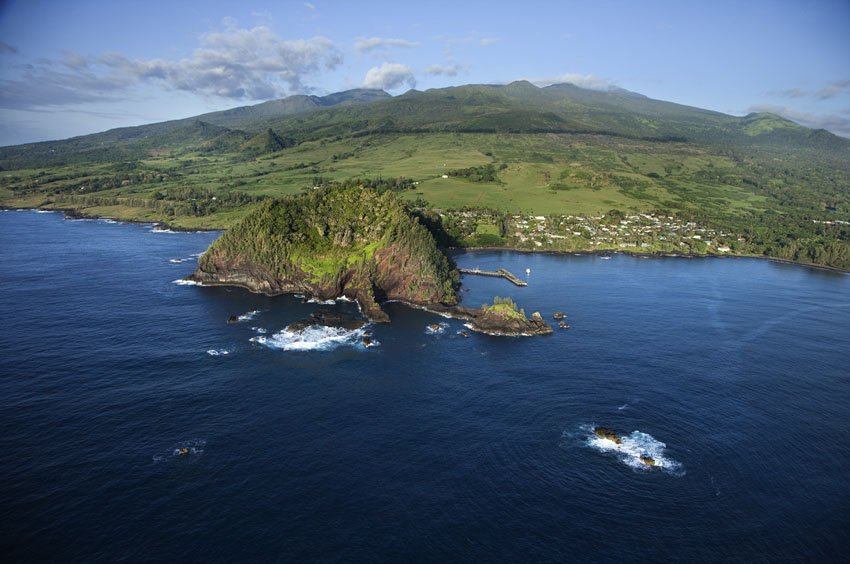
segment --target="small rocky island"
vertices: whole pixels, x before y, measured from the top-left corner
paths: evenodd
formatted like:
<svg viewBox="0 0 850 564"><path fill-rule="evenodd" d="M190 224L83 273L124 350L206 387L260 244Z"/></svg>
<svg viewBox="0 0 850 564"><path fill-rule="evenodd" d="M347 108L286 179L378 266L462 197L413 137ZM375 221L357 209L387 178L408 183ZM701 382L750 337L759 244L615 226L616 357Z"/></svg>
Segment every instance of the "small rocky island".
<svg viewBox="0 0 850 564"><path fill-rule="evenodd" d="M599 426L594 428L594 434L599 438L610 440L619 445L623 442L619 434L613 429L601 426Z"/></svg>
<svg viewBox="0 0 850 564"><path fill-rule="evenodd" d="M467 319L472 330L495 335L535 335L552 333L552 329L537 312L530 319L510 300L496 299L493 304L476 309L459 306L457 292L460 285L460 275L455 265L438 247L434 237L392 192L375 190L357 185L346 184L323 187L304 194L266 202L215 241L199 260L198 268L188 279L206 286L237 286L268 295L299 293L322 301L345 297L356 301L367 319L378 322L388 322L389 318L380 305L383 301L394 300L451 317Z"/></svg>
<svg viewBox="0 0 850 564"><path fill-rule="evenodd" d="M539 312L533 313L530 319L526 317L524 310L518 308L511 299L495 297L492 305L484 305L470 316L469 328L479 332L493 335L516 336L525 336L551 334L553 330L551 326L545 322Z"/></svg>

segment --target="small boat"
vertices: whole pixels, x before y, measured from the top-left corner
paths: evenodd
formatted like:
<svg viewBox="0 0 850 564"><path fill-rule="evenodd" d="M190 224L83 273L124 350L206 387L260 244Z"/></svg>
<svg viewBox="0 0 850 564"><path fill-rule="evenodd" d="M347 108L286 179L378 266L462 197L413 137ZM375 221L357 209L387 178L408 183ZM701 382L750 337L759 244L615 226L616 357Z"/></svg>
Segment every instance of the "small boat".
<svg viewBox="0 0 850 564"><path fill-rule="evenodd" d="M187 447L181 447L175 450L175 455L182 456L188 455L190 453L190 449Z"/></svg>
<svg viewBox="0 0 850 564"><path fill-rule="evenodd" d="M526 275L530 275L531 273L531 269L529 268L527 268L525 269Z"/></svg>

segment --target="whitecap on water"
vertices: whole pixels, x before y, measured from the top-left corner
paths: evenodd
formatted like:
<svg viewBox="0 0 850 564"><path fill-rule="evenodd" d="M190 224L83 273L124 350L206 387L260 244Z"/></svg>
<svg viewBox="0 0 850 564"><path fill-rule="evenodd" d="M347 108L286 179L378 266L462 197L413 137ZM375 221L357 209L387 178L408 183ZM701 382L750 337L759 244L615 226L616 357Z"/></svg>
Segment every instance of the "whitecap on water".
<svg viewBox="0 0 850 564"><path fill-rule="evenodd" d="M154 225L150 230L150 232L155 233L168 233L173 234L178 232L170 229L161 227L162 226Z"/></svg>
<svg viewBox="0 0 850 564"><path fill-rule="evenodd" d="M684 466L679 462L665 455L666 449L666 444L657 440L650 435L636 430L629 434L621 436L621 443L619 444L612 440L596 436L593 432L594 426L583 426L582 430L588 433L586 444L597 451L614 454L623 463L635 470L649 471L657 468L667 473L677 476L681 476L685 474ZM650 456L654 461L655 465L648 465L641 460L641 456Z"/></svg>
<svg viewBox="0 0 850 564"><path fill-rule="evenodd" d="M230 351L226 349L210 349L206 351L208 355L213 356L220 356L229 355Z"/></svg>
<svg viewBox="0 0 850 564"><path fill-rule="evenodd" d="M311 325L299 331L292 331L285 329L269 336L259 335L251 338L250 341L273 349L288 351L326 351L333 350L342 346L357 347L363 347L376 346L379 342L372 340L370 345L364 345L362 341L365 335L365 327L354 330L349 330L339 327L332 327L316 325Z"/></svg>
<svg viewBox="0 0 850 564"><path fill-rule="evenodd" d="M250 328L259 334L265 334L267 333L267 329L262 327L257 327L255 326Z"/></svg>
<svg viewBox="0 0 850 564"><path fill-rule="evenodd" d="M188 258L178 258L176 259L169 259L169 262L172 263L177 264L189 261L190 260L192 259Z"/></svg>

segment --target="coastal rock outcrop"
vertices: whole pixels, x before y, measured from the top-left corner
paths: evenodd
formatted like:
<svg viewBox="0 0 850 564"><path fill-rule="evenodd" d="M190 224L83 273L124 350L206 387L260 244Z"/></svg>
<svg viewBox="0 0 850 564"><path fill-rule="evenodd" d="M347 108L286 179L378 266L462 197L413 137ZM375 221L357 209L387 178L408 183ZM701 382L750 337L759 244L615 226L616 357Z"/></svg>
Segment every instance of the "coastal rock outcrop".
<svg viewBox="0 0 850 564"><path fill-rule="evenodd" d="M649 454L643 453L645 454L641 454L639 458L641 462L642 462L647 465L651 466L655 466L656 465L656 461Z"/></svg>
<svg viewBox="0 0 850 564"><path fill-rule="evenodd" d="M327 310L321 310L311 314L308 318L294 322L286 327L287 331L295 332L300 331L310 326L318 326L342 328L351 331L359 329L368 324L367 320L354 317L343 313L339 313Z"/></svg>
<svg viewBox="0 0 850 564"><path fill-rule="evenodd" d="M594 429L594 433L597 437L610 440L618 444L622 444L622 440L619 434L613 429L605 427L600 426L595 428Z"/></svg>
<svg viewBox="0 0 850 564"><path fill-rule="evenodd" d="M478 332L494 335L519 336L541 335L553 333L552 327L546 323L539 312L534 312L530 319L526 317L524 311L518 308L510 298L500 298L496 297L492 305L484 305L481 309L471 312L469 327Z"/></svg>

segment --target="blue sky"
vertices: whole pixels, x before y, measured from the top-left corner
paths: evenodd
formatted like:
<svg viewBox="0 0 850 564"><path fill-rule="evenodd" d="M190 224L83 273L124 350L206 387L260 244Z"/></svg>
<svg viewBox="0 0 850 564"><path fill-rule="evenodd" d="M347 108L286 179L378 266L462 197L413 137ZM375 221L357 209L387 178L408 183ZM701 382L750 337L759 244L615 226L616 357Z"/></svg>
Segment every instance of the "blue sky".
<svg viewBox="0 0 850 564"><path fill-rule="evenodd" d="M846 1L601 1L445 2L259 1L255 2L195 1L0 1L0 145L61 138L113 128L179 118L298 93L322 94L363 86L383 88L392 93L471 83L503 83L525 78L541 85L560 81L600 89L615 85L656 98L740 115L753 111L772 111L811 127L822 127L850 138L850 3Z"/></svg>

